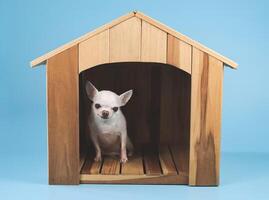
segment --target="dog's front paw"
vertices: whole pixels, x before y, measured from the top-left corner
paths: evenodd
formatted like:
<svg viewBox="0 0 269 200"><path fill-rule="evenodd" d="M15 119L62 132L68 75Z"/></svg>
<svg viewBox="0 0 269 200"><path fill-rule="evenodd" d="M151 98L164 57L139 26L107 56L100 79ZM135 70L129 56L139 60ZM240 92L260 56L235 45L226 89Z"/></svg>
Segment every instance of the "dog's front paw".
<svg viewBox="0 0 269 200"><path fill-rule="evenodd" d="M102 157L99 155L97 155L94 159L95 162L101 162L102 161Z"/></svg>
<svg viewBox="0 0 269 200"><path fill-rule="evenodd" d="M129 160L128 159L127 157L121 157L120 162L124 164L125 163Z"/></svg>

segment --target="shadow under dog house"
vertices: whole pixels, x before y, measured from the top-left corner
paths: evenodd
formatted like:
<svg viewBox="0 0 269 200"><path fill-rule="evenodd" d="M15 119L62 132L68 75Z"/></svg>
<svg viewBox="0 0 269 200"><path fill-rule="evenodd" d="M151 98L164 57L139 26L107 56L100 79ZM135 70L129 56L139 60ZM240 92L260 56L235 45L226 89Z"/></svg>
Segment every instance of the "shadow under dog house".
<svg viewBox="0 0 269 200"><path fill-rule="evenodd" d="M236 68L236 63L182 34L139 12L131 12L48 53L32 61L30 66L34 67L46 63L47 77L48 138L49 184L108 183L163 184L219 185L220 146L221 126L222 90L224 66ZM127 122L128 133L135 146L135 153L126 164L121 164L118 158L110 157L105 157L102 162L94 162L91 143L88 138L88 131L87 118L90 111L90 103L85 92L85 83L90 80L100 89L105 89L120 93L129 89L134 89L134 94L131 100L123 109Z"/></svg>

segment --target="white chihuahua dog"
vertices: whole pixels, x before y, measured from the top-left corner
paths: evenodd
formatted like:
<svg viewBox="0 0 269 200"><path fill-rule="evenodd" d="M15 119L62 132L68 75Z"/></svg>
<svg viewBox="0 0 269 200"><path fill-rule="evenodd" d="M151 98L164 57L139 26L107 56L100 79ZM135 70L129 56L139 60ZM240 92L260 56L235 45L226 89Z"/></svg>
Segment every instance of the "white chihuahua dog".
<svg viewBox="0 0 269 200"><path fill-rule="evenodd" d="M89 80L86 84L86 89L88 97L92 102L92 107L90 115L88 121L90 132L91 139L94 145L96 152L95 161L102 161L102 155L120 155L120 162L124 163L128 161L127 154L128 149L128 155L131 156L133 152L133 146L127 134L127 129L126 120L120 108L128 102L132 95L133 91L130 90L120 95L120 96L111 91L106 90L98 91L92 83Z"/></svg>

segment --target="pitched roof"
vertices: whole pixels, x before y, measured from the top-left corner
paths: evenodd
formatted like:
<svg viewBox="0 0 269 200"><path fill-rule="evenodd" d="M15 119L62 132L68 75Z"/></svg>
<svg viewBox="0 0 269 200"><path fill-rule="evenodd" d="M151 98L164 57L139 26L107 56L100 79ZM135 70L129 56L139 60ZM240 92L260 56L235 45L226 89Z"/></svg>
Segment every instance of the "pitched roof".
<svg viewBox="0 0 269 200"><path fill-rule="evenodd" d="M127 14L116 19L111 22L100 27L88 33L57 48L31 61L31 67L34 67L43 64L45 64L46 60L47 60L57 54L73 46L86 40L95 35L116 25L122 22L127 20L132 17L137 17L149 23L181 40L206 53L207 53L223 62L226 65L232 68L236 68L237 67L237 63L222 55L194 40L193 40L185 35L180 33L165 25L151 18L140 12L134 11L132 12Z"/></svg>

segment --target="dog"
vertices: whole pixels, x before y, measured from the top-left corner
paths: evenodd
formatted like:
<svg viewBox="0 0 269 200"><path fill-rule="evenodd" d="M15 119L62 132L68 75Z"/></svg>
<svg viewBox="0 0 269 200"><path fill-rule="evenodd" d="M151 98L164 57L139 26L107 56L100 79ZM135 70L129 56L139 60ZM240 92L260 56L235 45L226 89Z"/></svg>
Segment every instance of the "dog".
<svg viewBox="0 0 269 200"><path fill-rule="evenodd" d="M88 122L89 127L90 131L90 137L95 148L96 154L94 159L97 163L101 161L103 155L112 155L110 156L120 155L120 162L125 164L128 160L127 153L128 150L128 156L132 155L134 150L133 145L127 134L127 127L126 120L120 108L125 105L130 99L133 93L133 90L130 90L120 95L118 95L111 91L106 90L98 91L90 81L86 81L86 90L88 98L92 101L91 111L89 115Z"/></svg>

